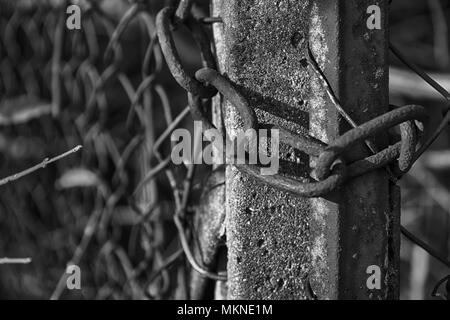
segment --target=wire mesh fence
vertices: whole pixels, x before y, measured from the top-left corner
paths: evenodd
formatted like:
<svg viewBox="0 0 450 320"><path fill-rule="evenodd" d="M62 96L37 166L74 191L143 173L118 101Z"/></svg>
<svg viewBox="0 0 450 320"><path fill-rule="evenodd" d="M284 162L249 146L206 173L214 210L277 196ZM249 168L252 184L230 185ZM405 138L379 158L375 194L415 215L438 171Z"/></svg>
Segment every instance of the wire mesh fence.
<svg viewBox="0 0 450 320"><path fill-rule="evenodd" d="M223 166L213 169L204 165L173 165L170 156L170 134L178 127L192 128L188 103L194 104L171 76L182 82L200 68L202 62L210 68L214 63L209 57L200 59L195 44L200 39L201 52L212 45L212 33L208 24L221 22L219 17L209 17L208 1L173 3L169 1L77 1L82 10L81 30L68 31L66 27L68 1L1 1L0 22L0 126L1 174L6 176L77 145L83 145L83 152L46 168L40 172L4 186L0 195L0 208L2 212L0 256L34 256L33 270L24 270L22 266L10 265L0 277L9 289L2 296L22 296L25 288L31 297L69 298L81 293L84 298L143 299L182 298L211 296L211 289L205 281L198 281L198 276L222 283L227 279L214 258L225 244L221 222L223 211L215 209L216 220L210 221L199 218L200 212L214 210L211 205L220 202L224 195ZM391 50L399 60L443 96L445 102L440 119L418 152L415 161L446 128L450 118L450 94L392 45ZM442 246L434 249L403 227L402 232L410 240L447 266L434 281L433 297L448 297L448 251L449 239L447 219L446 238L434 241ZM179 18L174 36L186 68L176 72L173 61L168 61L161 28L171 33L170 24L158 27L157 15L163 7L171 5L179 10L167 10L166 19ZM82 293L66 292L66 264L79 265L86 280ZM436 201L448 216L448 186L438 187L437 182L430 182L428 193L433 187L444 193ZM191 92L203 93L206 89L194 78L184 86ZM324 86L339 108L339 102L324 79ZM405 206L405 210L420 210L427 216L429 209ZM197 106L197 116L204 113L206 108ZM324 76L315 68L317 76Z"/></svg>
<svg viewBox="0 0 450 320"><path fill-rule="evenodd" d="M21 254L23 242L30 242L23 255L33 254L36 266L35 275L29 275L30 280L43 277L54 280L57 273L61 278L56 288L43 287L37 283L10 283L10 293L19 294L21 286L30 286L35 295L45 297L52 290L52 298L59 298L66 287L65 264L79 264L93 291L88 290L86 298L119 298L168 297L174 294L179 298L186 297L184 265L171 221L175 203L182 202L182 186L185 170L171 167L167 158L162 158L169 131L182 122L188 113L182 107L183 99L168 83L155 34L153 7L140 8L138 3L126 8L125 17L119 25L114 6L99 7L95 1L83 3L82 31L68 32L65 25L67 3L40 2L6 3L6 10L2 10L2 68L2 131L3 151L2 172L8 174L18 169L18 163L25 166L52 153L81 143L84 148L81 158L75 157L47 168L45 172L7 186L2 193L2 210L13 224L8 227L18 231L9 233L2 241L3 253ZM166 138L159 141L162 146L153 150L161 133ZM109 62L103 62L107 51L111 53Z"/></svg>

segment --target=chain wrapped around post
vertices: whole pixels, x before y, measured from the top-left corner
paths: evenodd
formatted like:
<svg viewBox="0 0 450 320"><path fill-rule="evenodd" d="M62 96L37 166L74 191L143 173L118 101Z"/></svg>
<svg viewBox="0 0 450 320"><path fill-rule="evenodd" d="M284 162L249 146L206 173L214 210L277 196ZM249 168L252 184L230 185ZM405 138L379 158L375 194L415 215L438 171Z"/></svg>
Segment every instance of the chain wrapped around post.
<svg viewBox="0 0 450 320"><path fill-rule="evenodd" d="M365 123L358 125L341 109L336 97L329 92L330 97L344 118L354 127L335 140L327 144L307 134L298 135L285 128L273 125L270 127L279 131L280 141L312 157L317 158L310 177L302 180L294 179L277 174L268 176L260 174L260 169L257 165L235 164L238 169L249 174L255 178L276 188L293 193L302 197L326 197L349 180L380 168L386 168L395 181L403 176L423 152L439 134L448 122L450 113L447 111L443 118L436 119L436 114L419 105L409 105L396 108ZM238 112L242 120L244 130L258 128L258 120L254 111L249 105L246 98L225 75L221 75L217 70L211 51L212 42L207 39L201 23L206 23L206 19L212 19L214 23L221 22L221 18L215 19L211 17L195 18L189 13L193 1L181 0L177 9L166 7L159 12L156 24L159 42L167 64L174 78L188 93L190 111L194 119L202 121L204 130L216 128L205 114L202 99L210 99L219 92ZM186 25L193 35L201 51L204 68L196 72L195 77L189 76L182 65L171 34L171 27L177 27L183 24ZM367 139L383 131L389 130L396 126L400 127L400 140L380 151L374 144ZM373 154L350 163L346 163L341 156L356 144L365 141ZM318 75L322 74L314 60L311 64ZM227 142L231 139L227 133L222 133ZM323 78L325 89L329 90L327 80ZM439 123L437 130L429 125ZM440 92L447 92L439 86Z"/></svg>
<svg viewBox="0 0 450 320"><path fill-rule="evenodd" d="M413 155L417 145L415 124L410 120L419 120L425 125L428 111L422 106L405 106L389 112L351 130L328 145L308 135L297 135L284 128L272 127L279 130L281 142L285 143L311 156L318 157L316 172L318 181L311 177L308 181L301 181L279 175L261 176L256 165L236 165L238 169L248 173L257 179L276 187L296 194L303 197L317 197L324 196L338 188L343 182L360 175L387 165L399 159L396 166L402 173L412 166ZM249 105L245 97L234 87L233 83L210 66L216 64L205 58L209 53L204 44L199 46L202 50L202 59L207 67L196 72L195 79L188 75L183 68L171 36L170 25L170 18L174 19L174 10L170 8L163 8L158 15L157 22L158 36L164 57L175 79L188 93L192 95L190 101L191 111L195 119L203 121L206 129L214 127L202 112L201 98L209 98L218 91L237 109L242 118L244 130L258 128L256 113ZM353 145L395 125L400 125L401 133L401 142L366 158L350 164L346 164L336 156L347 150ZM192 17L186 20L193 21Z"/></svg>

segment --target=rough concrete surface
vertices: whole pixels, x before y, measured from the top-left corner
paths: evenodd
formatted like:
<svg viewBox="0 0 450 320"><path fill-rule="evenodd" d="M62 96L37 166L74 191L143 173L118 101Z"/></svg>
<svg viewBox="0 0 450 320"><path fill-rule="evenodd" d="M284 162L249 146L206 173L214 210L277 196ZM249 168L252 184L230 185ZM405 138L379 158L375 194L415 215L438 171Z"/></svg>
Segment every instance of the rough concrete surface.
<svg viewBox="0 0 450 320"><path fill-rule="evenodd" d="M304 94L307 81L307 71L303 60L306 47L308 16L307 3L301 4L297 1L261 1L215 1L214 15L220 15L224 21L223 25L216 28L216 36L222 39L217 48L221 71L238 84L240 88L250 99L251 106L255 108L260 123L280 124L292 130L308 129L308 109ZM229 166L226 175L227 231L229 288L228 297L232 299L244 298L253 299L301 299L306 297L304 291L304 280L307 275L309 263L309 229L308 222L309 202L259 183L250 177ZM282 145L280 152L283 160L281 172L294 176L304 176L307 158ZM226 130L232 134L240 125L239 116L229 104L225 102L224 109Z"/></svg>
<svg viewBox="0 0 450 320"><path fill-rule="evenodd" d="M323 141L328 142L349 129L332 104L320 83L307 68L306 58L308 41L319 65L330 82L345 109L357 123L362 123L387 110L387 1L347 0L326 1L266 0L214 0L213 15L222 17L223 23L214 25L214 31L220 71L228 76L250 100L250 104L256 111L260 124L277 124L299 132L306 130ZM398 221L390 199L390 188L386 172L379 170L354 181L327 200L320 198L308 200L275 190L228 166L226 174L226 231L228 250L229 299L306 299L305 280L309 274L312 288L320 299L375 299L396 297L398 245L395 239ZM309 159L285 146L281 146L281 173L295 177L305 176L309 168ZM232 135L243 124L230 103L222 102L222 109L225 128ZM383 30L370 30L366 29L367 7L372 4L379 4L383 13ZM367 290L366 285L368 265L378 265L382 269L383 283L381 290ZM351 151L349 159L369 155L362 144ZM380 150L388 142L385 135L376 138Z"/></svg>

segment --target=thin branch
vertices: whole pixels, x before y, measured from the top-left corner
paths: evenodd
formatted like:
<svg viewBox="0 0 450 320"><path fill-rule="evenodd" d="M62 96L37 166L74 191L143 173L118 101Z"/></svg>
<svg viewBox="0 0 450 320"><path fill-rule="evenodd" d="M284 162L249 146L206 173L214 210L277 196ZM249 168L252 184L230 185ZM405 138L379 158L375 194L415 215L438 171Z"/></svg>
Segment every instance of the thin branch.
<svg viewBox="0 0 450 320"><path fill-rule="evenodd" d="M82 147L83 146L79 145L74 148L60 155L50 159L48 158L45 159L40 163L36 165L21 172L12 175L0 180L0 186L4 185L10 182L17 180L38 170L46 168L47 165L57 161L70 155L79 151Z"/></svg>

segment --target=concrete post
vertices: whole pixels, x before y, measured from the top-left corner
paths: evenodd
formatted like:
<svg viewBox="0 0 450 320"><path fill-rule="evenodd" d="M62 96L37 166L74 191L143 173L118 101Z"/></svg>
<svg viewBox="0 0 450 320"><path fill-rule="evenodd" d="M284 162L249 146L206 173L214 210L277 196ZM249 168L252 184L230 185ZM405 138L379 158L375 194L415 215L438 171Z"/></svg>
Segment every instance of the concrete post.
<svg viewBox="0 0 450 320"><path fill-rule="evenodd" d="M250 100L261 124L277 124L298 132L308 132L327 143L349 129L328 97L321 83L306 64L308 42L317 61L347 112L360 124L388 110L387 23L388 0L349 0L311 1L283 0L276 1L258 0L213 0L213 16L220 16L224 22L213 26L220 71L228 76ZM285 193L258 182L229 165L226 172L226 220L228 255L228 299L306 299L313 292L321 299L372 299L395 298L398 293L398 216L393 195L398 190L390 184L386 171L382 169L357 179L345 186L334 196L309 200ZM310 170L310 159L283 144L280 149L280 173L293 177L304 177ZM228 133L239 128L239 117L227 101L221 103L223 122ZM369 5L377 5L380 9L381 29L369 29L367 24ZM366 282L374 280L373 265L380 268L380 289L368 287ZM351 151L347 160L369 154L363 145ZM374 140L381 149L387 142L387 135L378 137Z"/></svg>

